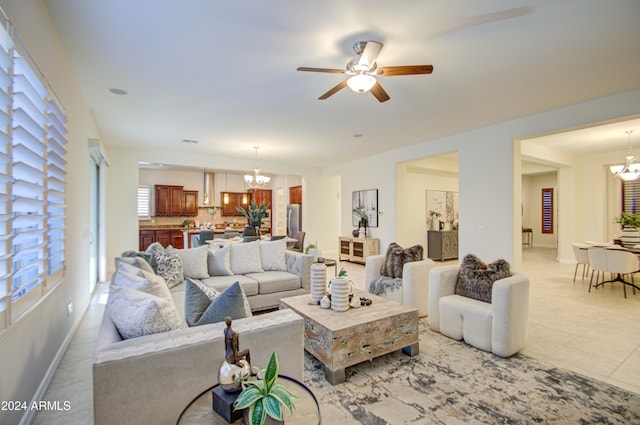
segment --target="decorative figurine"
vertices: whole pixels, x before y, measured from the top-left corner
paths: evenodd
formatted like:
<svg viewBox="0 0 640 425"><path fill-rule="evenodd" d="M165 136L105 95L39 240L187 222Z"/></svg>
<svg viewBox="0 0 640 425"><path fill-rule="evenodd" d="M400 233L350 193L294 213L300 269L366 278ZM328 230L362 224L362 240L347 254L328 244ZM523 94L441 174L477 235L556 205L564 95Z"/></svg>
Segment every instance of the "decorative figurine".
<svg viewBox="0 0 640 425"><path fill-rule="evenodd" d="M227 392L237 392L241 390L241 385L251 374L250 358L249 349L239 350L239 334L231 328L232 318L227 315L225 322L227 326L224 330L225 342L225 360L221 366L219 372L219 384L221 388Z"/></svg>

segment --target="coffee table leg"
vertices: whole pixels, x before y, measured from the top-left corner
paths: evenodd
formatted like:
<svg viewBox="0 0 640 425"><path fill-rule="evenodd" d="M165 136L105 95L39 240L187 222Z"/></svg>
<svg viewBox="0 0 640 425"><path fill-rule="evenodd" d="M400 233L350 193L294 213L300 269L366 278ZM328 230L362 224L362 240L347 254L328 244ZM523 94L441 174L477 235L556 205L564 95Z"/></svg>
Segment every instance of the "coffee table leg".
<svg viewBox="0 0 640 425"><path fill-rule="evenodd" d="M345 369L343 368L332 371L326 366L324 366L325 378L331 385L335 385L340 383L345 382Z"/></svg>
<svg viewBox="0 0 640 425"><path fill-rule="evenodd" d="M419 354L419 343L416 343L409 346L405 347L402 348L402 352L406 355L410 356L411 357L415 356Z"/></svg>

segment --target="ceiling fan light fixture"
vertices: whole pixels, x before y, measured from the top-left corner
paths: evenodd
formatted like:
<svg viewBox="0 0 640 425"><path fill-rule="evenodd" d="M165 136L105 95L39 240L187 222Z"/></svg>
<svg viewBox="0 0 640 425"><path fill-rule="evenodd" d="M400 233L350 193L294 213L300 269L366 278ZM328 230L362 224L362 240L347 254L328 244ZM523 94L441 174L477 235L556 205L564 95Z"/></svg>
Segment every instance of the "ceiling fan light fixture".
<svg viewBox="0 0 640 425"><path fill-rule="evenodd" d="M376 80L373 76L366 74L361 73L353 76L348 79L347 82L348 87L355 92L361 93L369 91L375 84Z"/></svg>

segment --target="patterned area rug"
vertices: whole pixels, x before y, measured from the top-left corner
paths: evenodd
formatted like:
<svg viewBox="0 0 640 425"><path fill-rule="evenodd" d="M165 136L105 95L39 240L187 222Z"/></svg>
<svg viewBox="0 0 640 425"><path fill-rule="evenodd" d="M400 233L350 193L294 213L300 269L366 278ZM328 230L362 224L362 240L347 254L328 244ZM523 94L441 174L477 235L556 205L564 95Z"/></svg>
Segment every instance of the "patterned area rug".
<svg viewBox="0 0 640 425"><path fill-rule="evenodd" d="M502 424L640 424L640 395L619 388L569 371L547 366L535 360L519 354L506 360L430 331L423 318L420 322L420 355L413 358L397 352L346 369L346 382L335 386L325 382L322 364L305 351L305 382L316 395L319 401L324 424Z"/></svg>

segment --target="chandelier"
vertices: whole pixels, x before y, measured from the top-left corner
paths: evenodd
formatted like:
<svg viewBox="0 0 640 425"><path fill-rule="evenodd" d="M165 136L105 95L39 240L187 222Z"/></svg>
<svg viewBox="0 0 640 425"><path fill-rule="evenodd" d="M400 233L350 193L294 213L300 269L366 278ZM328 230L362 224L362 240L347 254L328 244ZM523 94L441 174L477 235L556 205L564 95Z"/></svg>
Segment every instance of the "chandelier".
<svg viewBox="0 0 640 425"><path fill-rule="evenodd" d="M270 182L271 178L267 176L260 175L260 169L256 166L253 171L253 175L244 175L245 182L250 188L255 189L260 188L266 185ZM259 146L254 146L256 153L256 165L257 163L257 158Z"/></svg>
<svg viewBox="0 0 640 425"><path fill-rule="evenodd" d="M628 138L628 146L629 152L625 158L625 165L614 165L610 166L610 171L616 176L620 178L624 181L632 181L638 179L640 176L640 164L632 162L638 158L631 152L631 144L630 140L631 134L634 130L626 131Z"/></svg>

